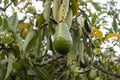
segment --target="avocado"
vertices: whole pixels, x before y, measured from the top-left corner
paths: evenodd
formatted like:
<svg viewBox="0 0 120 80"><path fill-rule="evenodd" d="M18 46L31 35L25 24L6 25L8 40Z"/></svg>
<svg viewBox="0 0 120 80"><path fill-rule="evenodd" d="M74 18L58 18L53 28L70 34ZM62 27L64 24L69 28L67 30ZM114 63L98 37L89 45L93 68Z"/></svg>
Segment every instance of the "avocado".
<svg viewBox="0 0 120 80"><path fill-rule="evenodd" d="M69 28L66 23L62 22L61 21L58 25L55 35L54 39L54 43L53 43L54 45L54 49L60 54L67 54L70 50L72 46L72 44L73 44L71 35L69 31Z"/></svg>

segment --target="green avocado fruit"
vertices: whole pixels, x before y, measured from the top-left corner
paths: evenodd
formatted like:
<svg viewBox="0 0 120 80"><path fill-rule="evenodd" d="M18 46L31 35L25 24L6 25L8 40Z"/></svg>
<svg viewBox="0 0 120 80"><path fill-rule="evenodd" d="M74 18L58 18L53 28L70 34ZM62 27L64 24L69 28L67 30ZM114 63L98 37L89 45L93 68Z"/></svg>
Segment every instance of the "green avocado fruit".
<svg viewBox="0 0 120 80"><path fill-rule="evenodd" d="M71 35L69 31L69 28L66 23L61 22L61 23L58 24L57 30L55 34L54 41L54 49L60 54L67 54L70 50L72 46L73 42L72 44L72 39Z"/></svg>

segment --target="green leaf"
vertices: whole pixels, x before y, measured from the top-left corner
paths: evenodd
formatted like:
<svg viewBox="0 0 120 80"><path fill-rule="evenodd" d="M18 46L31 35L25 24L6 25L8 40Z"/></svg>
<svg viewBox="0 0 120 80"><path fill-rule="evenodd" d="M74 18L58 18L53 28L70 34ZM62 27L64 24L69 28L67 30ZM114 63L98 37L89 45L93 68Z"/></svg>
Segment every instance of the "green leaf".
<svg viewBox="0 0 120 80"><path fill-rule="evenodd" d="M27 8L29 13L36 13L36 10L34 6L30 6Z"/></svg>
<svg viewBox="0 0 120 80"><path fill-rule="evenodd" d="M93 15L92 13L92 24L95 24L96 20L98 16L94 13Z"/></svg>
<svg viewBox="0 0 120 80"><path fill-rule="evenodd" d="M3 0L0 0L0 5L2 1Z"/></svg>
<svg viewBox="0 0 120 80"><path fill-rule="evenodd" d="M27 71L27 74L31 76L34 75L38 74L33 70L31 69Z"/></svg>
<svg viewBox="0 0 120 80"><path fill-rule="evenodd" d="M88 25L88 20L86 18L84 22L84 27L87 32L90 33L91 33L91 29L89 23Z"/></svg>
<svg viewBox="0 0 120 80"><path fill-rule="evenodd" d="M43 13L39 14L38 13L37 18L36 25L37 27L42 25L45 21L43 14Z"/></svg>
<svg viewBox="0 0 120 80"><path fill-rule="evenodd" d="M32 47L36 46L33 44L35 44L37 39L36 32L32 30L30 31L29 32L24 42L23 46L23 50L26 51L27 51L31 49L31 47Z"/></svg>
<svg viewBox="0 0 120 80"><path fill-rule="evenodd" d="M9 0L4 0L4 7L6 7L9 2Z"/></svg>
<svg viewBox="0 0 120 80"><path fill-rule="evenodd" d="M71 0L71 7L73 12L73 16L76 15L77 12L79 8L78 0Z"/></svg>
<svg viewBox="0 0 120 80"><path fill-rule="evenodd" d="M46 21L50 21L49 20L51 9L51 0L46 0L44 4L44 8L43 13L44 18Z"/></svg>
<svg viewBox="0 0 120 80"><path fill-rule="evenodd" d="M70 53L66 56L68 57L67 60L67 65L69 65L73 62L72 61L76 59L78 54Z"/></svg>
<svg viewBox="0 0 120 80"><path fill-rule="evenodd" d="M2 24L2 17L0 15L0 27Z"/></svg>
<svg viewBox="0 0 120 80"><path fill-rule="evenodd" d="M7 72L4 80L6 80L12 71L13 69L13 64L15 61L16 60L14 55L10 53L9 54L8 61Z"/></svg>
<svg viewBox="0 0 120 80"><path fill-rule="evenodd" d="M9 30L11 29L7 26L10 26L8 25L8 21L5 17L3 20L3 27L2 25L3 29L3 30L7 30L5 29Z"/></svg>
<svg viewBox="0 0 120 80"><path fill-rule="evenodd" d="M49 75L47 71L47 70L39 68L39 76L40 74L42 79L40 80L51 80L49 79Z"/></svg>
<svg viewBox="0 0 120 80"><path fill-rule="evenodd" d="M14 40L11 36L7 36L3 38L0 42L1 43L5 44L9 44L13 42Z"/></svg>
<svg viewBox="0 0 120 80"><path fill-rule="evenodd" d="M72 24L73 14L71 7L70 7L66 18L65 21L70 28Z"/></svg>
<svg viewBox="0 0 120 80"><path fill-rule="evenodd" d="M53 3L52 14L53 12L53 17L57 22L58 20L58 13L60 5L60 1L62 0L54 0Z"/></svg>
<svg viewBox="0 0 120 80"><path fill-rule="evenodd" d="M118 31L118 27L117 22L115 18L113 18L112 26L115 33L119 32Z"/></svg>
<svg viewBox="0 0 120 80"><path fill-rule="evenodd" d="M92 2L92 4L97 11L101 11L101 5L100 7L99 3Z"/></svg>
<svg viewBox="0 0 120 80"><path fill-rule="evenodd" d="M9 28L10 27L12 31L13 28L13 31L17 31L16 30L18 23L18 16L16 12L8 19Z"/></svg>
<svg viewBox="0 0 120 80"><path fill-rule="evenodd" d="M18 0L10 0L13 2L14 6L17 6L18 4Z"/></svg>
<svg viewBox="0 0 120 80"><path fill-rule="evenodd" d="M21 65L19 63L15 62L13 64L13 68L16 69L16 70L21 68Z"/></svg>

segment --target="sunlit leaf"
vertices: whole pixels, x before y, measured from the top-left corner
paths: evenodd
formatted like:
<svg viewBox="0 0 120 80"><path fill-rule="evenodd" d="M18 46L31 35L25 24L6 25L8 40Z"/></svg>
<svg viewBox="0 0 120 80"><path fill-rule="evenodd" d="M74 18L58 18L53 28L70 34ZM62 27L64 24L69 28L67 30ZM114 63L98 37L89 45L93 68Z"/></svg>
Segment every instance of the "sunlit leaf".
<svg viewBox="0 0 120 80"><path fill-rule="evenodd" d="M43 13L44 18L46 21L50 21L49 20L51 9L51 0L46 0L44 4L44 8Z"/></svg>
<svg viewBox="0 0 120 80"><path fill-rule="evenodd" d="M78 0L71 0L71 5L73 13L73 15L77 15L76 14L79 8Z"/></svg>
<svg viewBox="0 0 120 80"><path fill-rule="evenodd" d="M103 34L101 30L97 29L94 27L93 28L93 29L95 32L97 36L101 41L103 37Z"/></svg>
<svg viewBox="0 0 120 80"><path fill-rule="evenodd" d="M108 39L114 37L120 38L120 34L112 33L111 33L107 35L105 39L107 40Z"/></svg>
<svg viewBox="0 0 120 80"><path fill-rule="evenodd" d="M1 43L5 44L9 44L13 42L14 40L11 36L7 36L3 38L0 42Z"/></svg>
<svg viewBox="0 0 120 80"><path fill-rule="evenodd" d="M101 11L101 5L100 7L99 3L97 3L93 2L92 4L96 10Z"/></svg>
<svg viewBox="0 0 120 80"><path fill-rule="evenodd" d="M20 23L17 25L21 28L28 28L28 24L24 23Z"/></svg>
<svg viewBox="0 0 120 80"><path fill-rule="evenodd" d="M53 17L57 22L58 20L58 13L60 5L60 0L53 0L53 8L52 9Z"/></svg>

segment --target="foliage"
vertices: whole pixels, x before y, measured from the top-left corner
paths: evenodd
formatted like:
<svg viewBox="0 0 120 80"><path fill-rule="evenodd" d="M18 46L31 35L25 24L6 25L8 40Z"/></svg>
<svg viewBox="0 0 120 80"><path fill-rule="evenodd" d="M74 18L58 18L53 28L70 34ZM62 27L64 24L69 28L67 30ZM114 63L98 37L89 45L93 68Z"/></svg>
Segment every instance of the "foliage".
<svg viewBox="0 0 120 80"><path fill-rule="evenodd" d="M120 47L120 27L119 29L120 23L119 14L120 10L115 7L118 3L113 0L111 0L104 4L90 0L34 0L33 1L37 3L39 2L43 2L43 12L39 7L39 9L34 6L32 0L5 0L0 0L0 11L1 9L0 16L0 80L119 80L120 76L120 57L114 47ZM70 51L67 55L58 54L55 50L53 44L55 32L57 32L57 27L61 22L65 22L69 26L68 28L73 40L73 45ZM9 9L13 10L11 15L7 14ZM20 18L20 14L24 15L23 18ZM111 22L106 19L110 18Z"/></svg>

